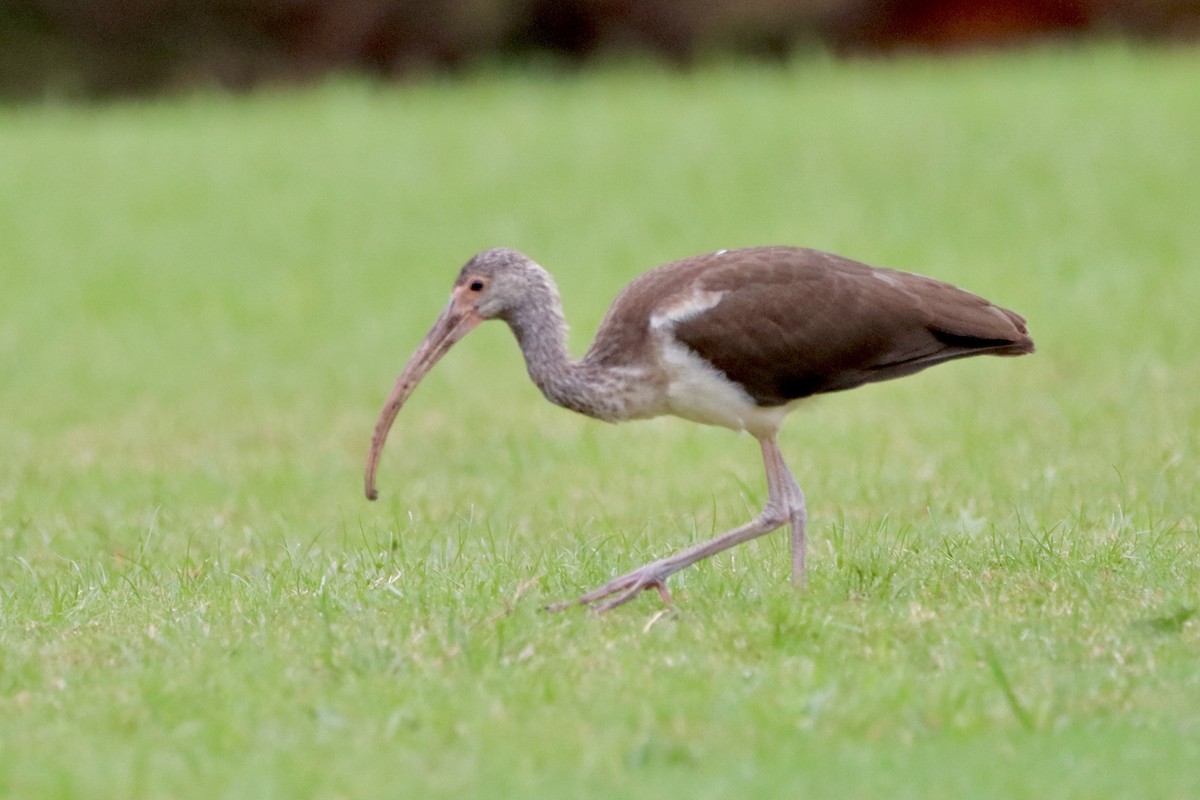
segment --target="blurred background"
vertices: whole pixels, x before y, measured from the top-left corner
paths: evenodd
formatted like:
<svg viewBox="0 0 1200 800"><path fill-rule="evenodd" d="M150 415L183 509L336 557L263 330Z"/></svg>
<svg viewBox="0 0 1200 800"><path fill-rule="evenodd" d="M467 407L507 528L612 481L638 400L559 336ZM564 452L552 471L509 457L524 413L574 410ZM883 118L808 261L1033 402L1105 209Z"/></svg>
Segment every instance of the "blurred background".
<svg viewBox="0 0 1200 800"><path fill-rule="evenodd" d="M983 47L1005 47L1085 36L1185 42L1200 39L1200 0L339 0L0 0L0 97L17 98L141 95L206 86L236 90L309 81L335 71L397 78L459 70L477 65L541 59L553 63L581 64L618 54L652 58L679 65L732 54L781 59L805 49L841 54L875 54L903 50L952 51Z"/></svg>

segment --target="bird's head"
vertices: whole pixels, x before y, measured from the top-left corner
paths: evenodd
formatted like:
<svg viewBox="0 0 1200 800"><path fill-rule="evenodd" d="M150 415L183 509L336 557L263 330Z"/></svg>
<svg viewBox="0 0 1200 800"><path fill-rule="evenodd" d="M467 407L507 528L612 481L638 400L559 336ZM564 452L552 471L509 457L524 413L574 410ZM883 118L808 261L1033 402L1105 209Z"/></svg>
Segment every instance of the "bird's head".
<svg viewBox="0 0 1200 800"><path fill-rule="evenodd" d="M499 319L511 322L522 308L545 297L546 293L558 293L549 274L537 264L519 251L505 248L494 248L479 253L464 265L454 285L451 297L451 307L457 307L465 316L478 316L480 320Z"/></svg>
<svg viewBox="0 0 1200 800"><path fill-rule="evenodd" d="M464 265L453 287L449 303L409 360L389 395L375 427L365 477L365 492L368 499L376 499L375 477L381 452L389 430L402 406L421 380L448 351L480 323L489 319L501 319L512 323L515 314L548 288L553 290L553 282L543 269L520 252L503 247L480 252Z"/></svg>

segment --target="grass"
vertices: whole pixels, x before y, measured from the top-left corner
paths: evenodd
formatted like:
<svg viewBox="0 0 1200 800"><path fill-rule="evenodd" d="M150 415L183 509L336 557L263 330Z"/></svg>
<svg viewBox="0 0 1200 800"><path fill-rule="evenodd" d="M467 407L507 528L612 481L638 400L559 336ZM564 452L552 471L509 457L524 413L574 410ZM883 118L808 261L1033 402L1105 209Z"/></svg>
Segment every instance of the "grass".
<svg viewBox="0 0 1200 800"><path fill-rule="evenodd" d="M1200 304L1200 103L1197 52L1096 48L938 61L711 65L689 75L618 66L580 77L502 71L390 89L345 80L310 90L82 108L46 105L0 108L0 794L11 797L748 797L1195 797L1200 790L1200 647L1197 518ZM783 534L752 543L672 578L678 611L663 616L653 592L609 615L545 614L539 608L748 518L766 495L753 441L669 419L609 427L549 407L529 384L508 331L484 325L438 368L399 417L381 472L381 501L361 499L361 470L375 413L402 363L442 306L459 263L486 245L520 246L557 274L579 354L614 293L649 265L707 249L773 241L810 245L955 281L1028 315L1040 352L1020 361L980 359L818 401L789 420L781 443L810 500L810 590L799 597L789 587Z"/></svg>

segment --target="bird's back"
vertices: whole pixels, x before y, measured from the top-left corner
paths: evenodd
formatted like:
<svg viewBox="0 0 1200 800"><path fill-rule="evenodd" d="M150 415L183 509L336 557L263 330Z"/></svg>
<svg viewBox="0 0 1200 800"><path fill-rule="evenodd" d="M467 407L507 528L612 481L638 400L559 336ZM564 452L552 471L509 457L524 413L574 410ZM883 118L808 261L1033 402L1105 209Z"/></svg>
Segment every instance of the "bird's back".
<svg viewBox="0 0 1200 800"><path fill-rule="evenodd" d="M781 405L809 395L842 390L910 374L945 361L979 354L1020 355L1034 351L1022 316L949 284L915 274L873 267L820 251L786 247L761 247L710 253L661 266L637 278L618 295L600 327L585 361L612 366L646 361L653 356L656 335L666 333L741 386L761 406Z"/></svg>

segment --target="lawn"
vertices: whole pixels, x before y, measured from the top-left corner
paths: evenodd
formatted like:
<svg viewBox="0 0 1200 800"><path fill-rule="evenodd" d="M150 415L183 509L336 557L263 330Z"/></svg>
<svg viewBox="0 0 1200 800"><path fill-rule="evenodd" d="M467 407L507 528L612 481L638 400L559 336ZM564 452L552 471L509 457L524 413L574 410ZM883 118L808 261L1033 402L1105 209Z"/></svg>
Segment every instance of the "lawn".
<svg viewBox="0 0 1200 800"><path fill-rule="evenodd" d="M617 64L580 76L508 68L387 88L352 80L236 98L210 94L107 106L0 106L0 796L27 798L672 797L1011 798L1200 796L1200 451L1200 91L1200 51L1100 47L937 60L838 62L809 57L785 66L712 63L688 74ZM612 297L633 276L658 263L710 249L771 242L806 245L950 280L1027 315L1039 352L1019 360L977 359L813 402L790 418L780 443L810 501L810 589L790 587L785 533L764 538L674 576L672 613L651 592L606 615L540 608L750 518L766 497L754 440L670 418L610 427L550 406L529 382L509 331L485 324L428 377L398 418L380 472L380 501L362 498L362 469L375 416L399 369L445 303L457 269L477 249L518 246L557 275L579 355Z"/></svg>

